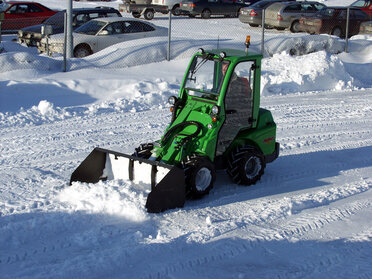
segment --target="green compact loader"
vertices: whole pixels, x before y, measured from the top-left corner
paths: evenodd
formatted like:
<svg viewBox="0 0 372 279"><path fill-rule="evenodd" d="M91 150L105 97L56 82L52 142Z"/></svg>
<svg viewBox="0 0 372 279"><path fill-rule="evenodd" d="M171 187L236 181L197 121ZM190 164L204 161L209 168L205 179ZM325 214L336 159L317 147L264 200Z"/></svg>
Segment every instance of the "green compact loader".
<svg viewBox="0 0 372 279"><path fill-rule="evenodd" d="M266 164L275 160L279 154L279 145L276 141L276 125L270 111L260 108L260 96L261 54L229 49L206 51L200 48L190 61L182 83L178 97L173 96L169 98L172 115L170 123L161 139L152 143L142 144L130 155L96 147L72 174L70 184L76 181L91 183L111 179L127 179L150 186L146 206L148 212L158 212L183 206L187 197L198 198L209 193L214 184L216 169L225 169L235 183L245 185L255 184L262 176Z"/></svg>

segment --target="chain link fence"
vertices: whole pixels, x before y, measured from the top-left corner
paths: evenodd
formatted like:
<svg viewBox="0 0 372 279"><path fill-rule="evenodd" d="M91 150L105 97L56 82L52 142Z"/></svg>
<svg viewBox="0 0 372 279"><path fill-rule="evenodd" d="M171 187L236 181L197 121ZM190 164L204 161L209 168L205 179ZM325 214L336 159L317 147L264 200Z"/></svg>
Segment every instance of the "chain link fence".
<svg viewBox="0 0 372 279"><path fill-rule="evenodd" d="M36 68L40 70L72 70L90 67L105 68L119 68L138 64L190 57L200 47L207 49L235 48L244 50L244 43L247 35L251 35L251 45L250 50L261 53L267 57L279 52L287 51L290 55L301 55L312 52L322 50L333 52L348 51L348 38L363 31L367 33L372 32L370 27L372 19L356 8L341 8L341 11L326 9L322 17L312 18L309 12L306 17L301 13L291 13L291 19L286 19L286 14L264 8L258 9L239 8L234 11L228 10L221 10L217 13L207 12L203 10L193 13L173 11L173 14L155 13L153 20L141 20L142 24L131 22L135 19L131 14L123 13L124 18L130 23L122 26L118 33L114 35L108 31L95 34L98 40L94 43L104 46L99 55L91 55L94 51L89 48L89 43L82 41L78 34L74 33L74 56L88 56L84 59L76 58L64 58L63 51L53 53L49 51L58 44L63 48L65 36L60 33L58 42L54 41L55 35L43 35L45 48L34 46L26 47L25 43L14 34L10 35L8 31L22 23L14 21L0 21L0 52L2 47L4 52L8 52L7 58L0 60L2 71L15 69L17 64L26 68ZM167 33L160 36L149 37L151 28L157 29L157 27L168 28ZM125 39L120 32L130 32L126 35L133 39L122 44L114 45ZM144 38L135 38L139 27ZM139 14L132 14L137 18L146 15L145 11ZM79 42L87 48L79 48L75 43ZM131 24L134 31L128 31ZM317 37L310 34L322 34ZM40 19L36 19L35 24L39 23ZM115 36L116 40L107 39ZM47 27L43 33L48 34Z"/></svg>

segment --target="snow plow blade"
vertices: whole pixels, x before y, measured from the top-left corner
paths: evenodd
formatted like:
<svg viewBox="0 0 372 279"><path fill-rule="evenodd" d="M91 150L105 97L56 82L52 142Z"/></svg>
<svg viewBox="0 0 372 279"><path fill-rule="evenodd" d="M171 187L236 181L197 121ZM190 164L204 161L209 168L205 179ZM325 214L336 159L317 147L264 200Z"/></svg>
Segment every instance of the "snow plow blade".
<svg viewBox="0 0 372 279"><path fill-rule="evenodd" d="M90 183L96 183L100 181L115 179L128 179L136 183L144 183L151 186L151 191L148 195L146 205L147 211L151 213L158 213L168 209L172 209L183 206L185 202L185 180L184 171L180 168L155 161L148 160L101 148L95 148L71 175L70 184L76 181Z"/></svg>

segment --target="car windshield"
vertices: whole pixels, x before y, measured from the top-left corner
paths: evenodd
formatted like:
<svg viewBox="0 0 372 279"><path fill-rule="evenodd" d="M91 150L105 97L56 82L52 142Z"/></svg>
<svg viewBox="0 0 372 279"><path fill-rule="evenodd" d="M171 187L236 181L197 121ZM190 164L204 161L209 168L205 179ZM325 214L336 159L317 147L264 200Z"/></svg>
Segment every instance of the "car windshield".
<svg viewBox="0 0 372 279"><path fill-rule="evenodd" d="M74 32L81 33L79 34L96 35L106 24L106 22L96 20L92 20L84 24L75 30Z"/></svg>
<svg viewBox="0 0 372 279"><path fill-rule="evenodd" d="M195 96L210 99L217 100L223 80L222 67L223 64L228 65L227 61L222 62L219 60L214 60L212 55L203 56L196 56L192 62L191 66L187 74L185 88L190 96Z"/></svg>
<svg viewBox="0 0 372 279"><path fill-rule="evenodd" d="M44 21L44 24L55 25L59 25L63 26L64 24L64 16L65 12L63 11L61 11L50 17Z"/></svg>

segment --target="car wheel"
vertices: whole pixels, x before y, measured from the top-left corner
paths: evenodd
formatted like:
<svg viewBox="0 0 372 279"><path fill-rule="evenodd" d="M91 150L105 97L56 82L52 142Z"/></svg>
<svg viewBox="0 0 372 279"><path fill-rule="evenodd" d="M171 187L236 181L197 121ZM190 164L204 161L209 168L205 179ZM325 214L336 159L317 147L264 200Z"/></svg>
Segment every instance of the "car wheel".
<svg viewBox="0 0 372 279"><path fill-rule="evenodd" d="M144 13L144 18L148 20L152 20L154 17L154 11L150 9L146 9L146 11Z"/></svg>
<svg viewBox="0 0 372 279"><path fill-rule="evenodd" d="M256 24L249 23L250 26L253 27L258 27L260 25Z"/></svg>
<svg viewBox="0 0 372 279"><path fill-rule="evenodd" d="M201 14L201 17L204 19L209 19L211 15L211 11L208 9L204 9Z"/></svg>
<svg viewBox="0 0 372 279"><path fill-rule="evenodd" d="M214 165L207 157L196 156L191 158L188 162L185 163L185 178L186 184L190 193L193 198L199 198L209 193L213 186L215 179L216 174L215 173L215 169Z"/></svg>
<svg viewBox="0 0 372 279"><path fill-rule="evenodd" d="M338 37L342 37L342 31L340 27L336 27L331 31L331 35L338 36Z"/></svg>
<svg viewBox="0 0 372 279"><path fill-rule="evenodd" d="M299 21L295 20L297 21L294 21L291 25L290 30L292 33L296 33L299 32L299 25L300 25Z"/></svg>
<svg viewBox="0 0 372 279"><path fill-rule="evenodd" d="M138 12L132 12L132 16L135 18L140 18L141 14Z"/></svg>
<svg viewBox="0 0 372 279"><path fill-rule="evenodd" d="M180 6L176 5L172 8L172 15L177 16L179 16L181 14L180 11L179 7Z"/></svg>
<svg viewBox="0 0 372 279"><path fill-rule="evenodd" d="M81 45L77 46L74 50L74 57L80 58L88 56L92 54L93 53L89 46L85 45Z"/></svg>
<svg viewBox="0 0 372 279"><path fill-rule="evenodd" d="M227 171L232 179L236 184L249 185L255 184L261 177L263 175L265 166L266 166L262 153L255 148L251 146L239 146L229 154Z"/></svg>

